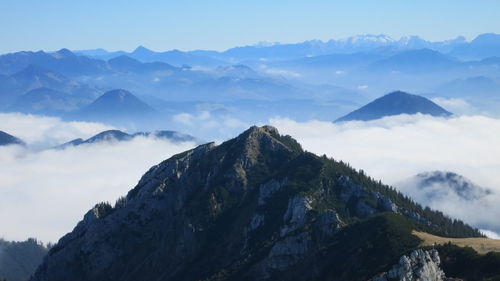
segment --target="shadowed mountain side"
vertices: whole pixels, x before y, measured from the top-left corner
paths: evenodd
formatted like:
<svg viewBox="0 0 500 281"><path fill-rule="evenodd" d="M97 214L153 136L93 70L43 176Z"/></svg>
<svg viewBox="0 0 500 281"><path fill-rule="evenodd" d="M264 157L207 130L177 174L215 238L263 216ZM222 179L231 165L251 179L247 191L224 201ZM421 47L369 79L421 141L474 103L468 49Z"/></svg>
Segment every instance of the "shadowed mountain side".
<svg viewBox="0 0 500 281"><path fill-rule="evenodd" d="M34 239L29 239L22 242L11 242L0 239L0 280L17 281L27 281L41 263L48 250L49 249Z"/></svg>

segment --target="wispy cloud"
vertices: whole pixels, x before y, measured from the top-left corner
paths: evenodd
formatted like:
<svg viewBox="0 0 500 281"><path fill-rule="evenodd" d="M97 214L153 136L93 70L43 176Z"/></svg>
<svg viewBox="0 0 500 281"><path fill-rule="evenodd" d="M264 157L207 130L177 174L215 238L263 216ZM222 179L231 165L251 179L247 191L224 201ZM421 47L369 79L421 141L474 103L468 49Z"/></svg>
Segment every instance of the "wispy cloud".
<svg viewBox="0 0 500 281"><path fill-rule="evenodd" d="M466 101L467 100L456 98L444 98L439 97L435 98L432 98L431 100L442 107L449 111L454 113L455 114L478 114L479 112L476 108Z"/></svg>
<svg viewBox="0 0 500 281"><path fill-rule="evenodd" d="M87 138L92 136L99 132L106 130L113 129L113 127L105 124L88 122L65 122L58 118L54 117L45 117L34 115L30 115L18 113L0 113L0 130L4 131L21 139L29 144L31 148L39 149L54 146L76 138Z"/></svg>

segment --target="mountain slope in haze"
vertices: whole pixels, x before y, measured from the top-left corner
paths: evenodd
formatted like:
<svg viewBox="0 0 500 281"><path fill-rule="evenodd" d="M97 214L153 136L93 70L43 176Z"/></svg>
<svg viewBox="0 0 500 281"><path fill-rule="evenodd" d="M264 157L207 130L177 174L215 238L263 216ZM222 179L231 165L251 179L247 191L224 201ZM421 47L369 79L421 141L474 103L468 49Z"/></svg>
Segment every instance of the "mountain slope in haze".
<svg viewBox="0 0 500 281"><path fill-rule="evenodd" d="M37 65L29 65L20 71L13 74L10 77L14 82L18 88L17 91L23 93L34 89L43 88L47 88L77 95L92 97L95 95L96 91L94 88L81 84L60 74Z"/></svg>
<svg viewBox="0 0 500 281"><path fill-rule="evenodd" d="M102 73L107 70L107 64L103 61L94 59L83 56L76 55L67 49L62 49L53 53L49 53L41 51L35 52L25 51L7 54L0 56L0 73L9 75L22 70L30 65L36 65L62 74L66 76L91 75Z"/></svg>
<svg viewBox="0 0 500 281"><path fill-rule="evenodd" d="M7 54L0 56L0 73L9 74L17 72L30 65L37 65L68 76L87 74L85 75L101 73L107 69L106 64L102 61L82 56L78 56L66 49L62 49L54 53L47 53L42 51L34 52L26 51Z"/></svg>
<svg viewBox="0 0 500 281"><path fill-rule="evenodd" d="M434 171L428 172L420 173L408 180L407 183L413 186L407 188L413 189L416 194L411 198L423 198L419 201L428 202L434 200L446 200L449 194L451 193L465 200L476 200L484 197L492 193L490 189L483 188L477 185L470 180L456 173L444 171Z"/></svg>
<svg viewBox="0 0 500 281"><path fill-rule="evenodd" d="M496 56L500 56L500 34L488 33L478 35L474 40L469 43L460 44L453 48L453 50L449 53L452 55L461 57L469 59L478 59Z"/></svg>
<svg viewBox="0 0 500 281"><path fill-rule="evenodd" d="M140 73L160 71L174 71L179 69L169 64L161 62L148 62L144 63L125 55L123 55L111 59L107 61L109 66L113 71L122 72L131 72Z"/></svg>
<svg viewBox="0 0 500 281"><path fill-rule="evenodd" d="M26 281L34 273L36 269L41 263L43 258L48 251L47 247L42 245L34 239L29 239L22 242L11 242L0 239L0 280L17 281Z"/></svg>
<svg viewBox="0 0 500 281"><path fill-rule="evenodd" d="M18 108L24 112L31 113L64 112L73 111L84 105L88 104L97 96L100 91L94 87L79 83L55 72L36 65L28 65L27 67L18 72L4 78L0 77L0 87L2 94L0 97L4 102L0 107L5 110L14 110Z"/></svg>
<svg viewBox="0 0 500 281"><path fill-rule="evenodd" d="M129 134L118 130L108 130L100 133L88 139L84 140L80 138L72 140L68 142L56 147L57 148L64 148L86 144L100 143L107 142L114 142L129 141L137 137L150 137L160 139L168 140L174 142L191 142L200 143L200 141L194 137L189 135L173 131L161 130L163 131L145 132L138 132L133 134Z"/></svg>
<svg viewBox="0 0 500 281"><path fill-rule="evenodd" d="M11 105L7 107L7 110L12 111L25 113L62 116L66 113L75 111L91 102L88 98L84 98L64 93L47 88L37 88L26 93L17 98Z"/></svg>
<svg viewBox="0 0 500 281"><path fill-rule="evenodd" d="M0 146L16 144L19 145L24 145L24 142L18 138L7 133L3 131L0 131Z"/></svg>
<svg viewBox="0 0 500 281"><path fill-rule="evenodd" d="M366 34L349 37L344 39L323 41L317 40L312 40L296 43L276 43L264 42L254 45L234 47L222 52L203 50L186 51L172 50L161 52L156 52L148 49L143 46L138 46L133 52L111 52L101 49L74 51L78 54L98 59L109 59L123 55L129 56L144 62L160 61L179 66L186 65L212 67L232 63L240 63L246 61L270 60L297 59L309 57L338 54L350 54L360 52L371 52L383 48L388 48L401 51L415 50L425 48L445 53L457 47L470 45L462 35L454 39L436 42L427 41L417 36L406 36L396 40L384 34L375 35L371 34Z"/></svg>
<svg viewBox="0 0 500 281"><path fill-rule="evenodd" d="M375 62L368 66L368 71L382 71L399 72L410 73L423 72L444 71L448 71L453 68L460 66L459 62L452 58L433 50L427 49L422 49L420 50L412 50L399 53L392 56Z"/></svg>
<svg viewBox="0 0 500 281"><path fill-rule="evenodd" d="M105 93L90 104L79 111L78 115L84 118L110 119L129 118L136 118L140 117L142 118L148 115L155 113L155 110L151 107L126 90L120 89L112 90Z"/></svg>
<svg viewBox="0 0 500 281"><path fill-rule="evenodd" d="M366 121L373 120L389 116L404 114L417 114L417 113L435 116L449 116L452 114L428 99L421 96L409 94L401 91L396 91L383 96L352 112L336 120L335 122L359 120L360 121Z"/></svg>
<svg viewBox="0 0 500 281"><path fill-rule="evenodd" d="M143 62L163 62L174 65L178 67L182 67L183 65L196 66L211 66L211 67L223 65L228 63L218 59L214 56L212 56L218 52L204 51L198 51L185 52L177 50L173 50L162 52L155 52L148 49L142 46L139 46L132 52L128 55Z"/></svg>
<svg viewBox="0 0 500 281"><path fill-rule="evenodd" d="M240 135L217 146L210 143L176 155L151 168L131 191L112 206L108 203L98 204L84 216L72 232L62 237L52 249L31 280L119 281L140 280L304 280L367 280L388 269L404 254L418 247L420 240L410 232L414 229L439 235L460 237L482 236L477 230L414 203L403 195L343 163L307 152L290 136L281 136L274 127L251 127Z"/></svg>
<svg viewBox="0 0 500 281"><path fill-rule="evenodd" d="M500 80L484 76L476 76L473 77L458 79L448 82L438 87L437 92L448 97L454 97L452 98L463 97L467 97L468 100L472 99L485 100L491 100L491 98L495 98L500 96Z"/></svg>

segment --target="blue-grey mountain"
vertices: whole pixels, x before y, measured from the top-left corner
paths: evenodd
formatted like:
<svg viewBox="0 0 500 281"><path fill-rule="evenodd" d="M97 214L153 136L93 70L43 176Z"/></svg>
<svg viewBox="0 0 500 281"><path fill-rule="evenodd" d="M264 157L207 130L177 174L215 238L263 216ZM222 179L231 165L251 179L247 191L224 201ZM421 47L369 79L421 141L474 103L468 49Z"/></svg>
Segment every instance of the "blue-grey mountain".
<svg viewBox="0 0 500 281"><path fill-rule="evenodd" d="M120 89L116 89L105 93L101 96L78 112L79 116L88 119L100 119L104 120L109 119L132 118L143 118L156 112L152 107L151 107L126 90Z"/></svg>
<svg viewBox="0 0 500 281"><path fill-rule="evenodd" d="M0 146L11 145L24 145L24 142L20 139L3 131L0 131Z"/></svg>
<svg viewBox="0 0 500 281"><path fill-rule="evenodd" d="M438 105L426 98L421 96L409 94L401 91L396 91L379 98L360 108L336 120L336 122L347 121L366 121L378 119L389 116L404 114L412 115L417 113L434 116L449 116L452 114Z"/></svg>

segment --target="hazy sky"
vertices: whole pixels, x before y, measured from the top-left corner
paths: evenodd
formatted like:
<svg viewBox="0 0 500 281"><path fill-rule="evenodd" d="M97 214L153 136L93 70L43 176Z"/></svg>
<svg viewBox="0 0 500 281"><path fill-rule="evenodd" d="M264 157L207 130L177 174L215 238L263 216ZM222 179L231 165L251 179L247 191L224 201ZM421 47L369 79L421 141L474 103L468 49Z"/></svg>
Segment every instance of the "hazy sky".
<svg viewBox="0 0 500 281"><path fill-rule="evenodd" d="M441 40L463 35L470 39L481 33L500 31L500 21L498 16L500 1L494 0L376 0L353 0L347 1L321 0L317 1L277 0L255 0L249 1L227 0L198 1L192 0L173 1L157 0L143 1L94 0L78 1L56 0L0 0L0 53L22 50L54 50L64 47L72 49L87 49L101 47L113 50L131 50L140 44L155 50L182 49L214 49L221 50L239 45L247 45L262 41L296 42L314 39L326 40L343 38L358 34L386 34L395 38L405 35L418 35L429 40Z"/></svg>

